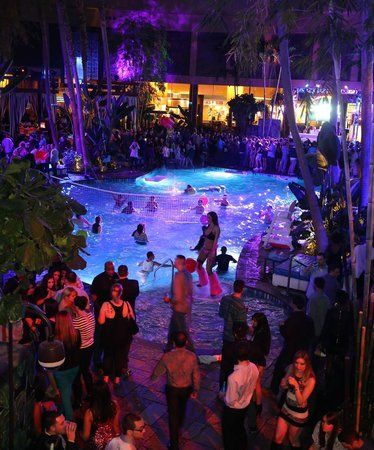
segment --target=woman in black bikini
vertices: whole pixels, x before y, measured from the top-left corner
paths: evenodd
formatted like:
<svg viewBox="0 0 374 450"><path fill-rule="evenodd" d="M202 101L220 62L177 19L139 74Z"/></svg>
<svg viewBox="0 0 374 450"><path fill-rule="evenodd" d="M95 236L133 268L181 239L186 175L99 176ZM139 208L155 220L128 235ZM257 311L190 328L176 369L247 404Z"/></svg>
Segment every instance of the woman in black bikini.
<svg viewBox="0 0 374 450"><path fill-rule="evenodd" d="M207 213L208 225L204 232L205 239L204 244L199 253L197 261L198 263L197 270L199 278L199 287L204 286L210 283L210 292L211 296L216 296L221 294L222 290L216 273L212 271L215 262L218 244L218 240L220 235L220 228L218 222L218 215L214 212ZM206 260L206 271L202 266Z"/></svg>

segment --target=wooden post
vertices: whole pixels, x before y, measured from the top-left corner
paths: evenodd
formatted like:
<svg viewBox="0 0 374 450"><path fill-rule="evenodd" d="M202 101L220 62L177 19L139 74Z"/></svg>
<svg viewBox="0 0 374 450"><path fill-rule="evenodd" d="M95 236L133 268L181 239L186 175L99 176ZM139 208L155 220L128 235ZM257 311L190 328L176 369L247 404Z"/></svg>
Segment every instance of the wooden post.
<svg viewBox="0 0 374 450"><path fill-rule="evenodd" d="M344 385L344 397L343 424L347 423L348 418L348 414L350 402L350 370L351 368L350 359L347 355L345 358L344 376L345 380Z"/></svg>
<svg viewBox="0 0 374 450"><path fill-rule="evenodd" d="M362 399L361 400L362 390L362 379L364 364L365 349L366 333L366 327L361 327L361 344L360 348L359 367L358 381L357 390L357 403L356 410L355 427L355 431L359 434L360 426L360 418Z"/></svg>
<svg viewBox="0 0 374 450"><path fill-rule="evenodd" d="M358 319L356 333L356 347L355 351L356 357L356 362L355 367L356 365L355 376L355 380L354 401L354 405L355 409L357 407L358 395L358 388L359 370L359 366L358 361L360 354L360 349L361 337L360 333L362 325L363 319L363 312L359 310Z"/></svg>

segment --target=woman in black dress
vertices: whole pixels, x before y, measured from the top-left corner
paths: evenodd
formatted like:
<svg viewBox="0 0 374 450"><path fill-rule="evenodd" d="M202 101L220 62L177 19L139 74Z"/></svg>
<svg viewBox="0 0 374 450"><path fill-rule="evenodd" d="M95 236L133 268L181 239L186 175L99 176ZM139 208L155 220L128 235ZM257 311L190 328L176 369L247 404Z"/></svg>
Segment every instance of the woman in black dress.
<svg viewBox="0 0 374 450"><path fill-rule="evenodd" d="M135 319L134 313L129 303L121 300L122 288L121 284L115 283L111 289L111 294L112 298L108 301L104 302L99 313L98 322L102 327L102 338L104 350L103 366L104 374L104 381L108 382L110 377L114 379L115 386L119 384L121 375L128 374L128 355L132 339L131 323L130 321Z"/></svg>

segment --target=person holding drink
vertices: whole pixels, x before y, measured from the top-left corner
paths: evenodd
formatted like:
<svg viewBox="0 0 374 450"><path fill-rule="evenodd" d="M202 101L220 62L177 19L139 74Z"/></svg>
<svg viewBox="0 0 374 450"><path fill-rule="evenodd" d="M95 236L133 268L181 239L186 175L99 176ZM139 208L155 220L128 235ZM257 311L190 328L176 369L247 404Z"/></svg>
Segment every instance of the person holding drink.
<svg viewBox="0 0 374 450"><path fill-rule="evenodd" d="M174 265L177 270L173 280L173 294L172 299L167 293L164 298L165 303L169 303L172 309L172 313L169 326L168 337L168 341L166 347L166 351L173 349L173 335L177 332L184 332L188 341L186 348L194 352L194 347L189 332L189 328L192 306L193 286L191 273L186 268L186 258L182 255L177 255L174 262Z"/></svg>

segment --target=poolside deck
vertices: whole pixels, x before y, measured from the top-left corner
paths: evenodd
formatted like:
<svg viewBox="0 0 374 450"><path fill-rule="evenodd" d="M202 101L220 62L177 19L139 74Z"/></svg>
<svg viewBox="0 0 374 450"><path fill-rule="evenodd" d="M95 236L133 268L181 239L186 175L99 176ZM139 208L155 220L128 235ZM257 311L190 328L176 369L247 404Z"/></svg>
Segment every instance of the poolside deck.
<svg viewBox="0 0 374 450"><path fill-rule="evenodd" d="M164 391L165 381L163 377L154 382L150 380L150 375L154 367L163 354L161 345L136 338L133 344L130 356L130 367L132 371L132 375L129 379L122 381L121 386L115 393L124 412L135 412L141 415L147 423L146 433L138 449L162 450L166 448L168 441L168 420L166 402ZM181 448L187 450L222 449L221 422L222 402L217 398L218 388L219 366L216 362L215 364L200 366L202 377L201 389L197 401L190 400L188 405L185 424L181 438ZM259 432L251 437L250 448L254 450L264 450L269 448L275 425L277 407L274 400L264 395L262 416L258 420L258 426ZM264 385L270 384L271 370L267 368L264 378ZM269 361L269 367L271 368L273 361Z"/></svg>

